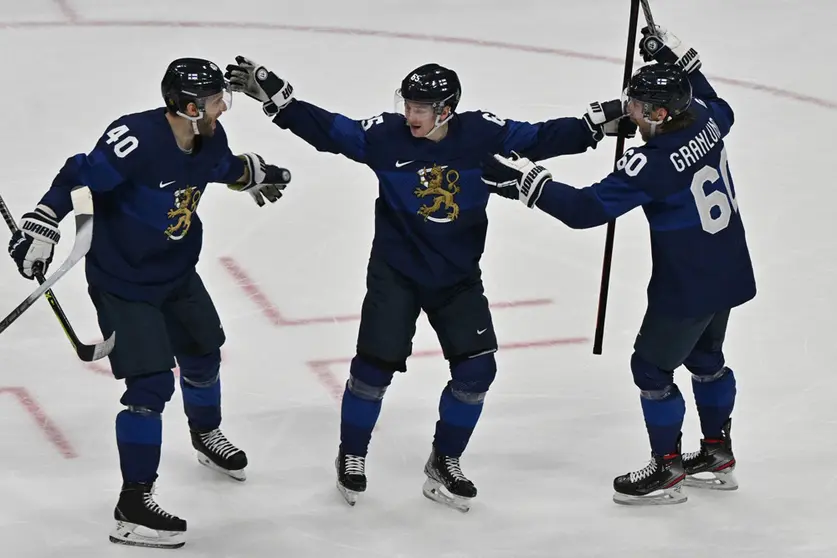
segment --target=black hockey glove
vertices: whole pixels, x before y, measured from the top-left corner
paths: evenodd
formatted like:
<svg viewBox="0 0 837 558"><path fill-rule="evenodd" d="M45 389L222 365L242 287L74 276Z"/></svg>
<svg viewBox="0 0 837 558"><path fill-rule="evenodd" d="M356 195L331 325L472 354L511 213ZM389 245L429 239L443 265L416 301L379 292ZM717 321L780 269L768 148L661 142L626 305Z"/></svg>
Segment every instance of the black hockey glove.
<svg viewBox="0 0 837 558"><path fill-rule="evenodd" d="M288 169L266 164L262 157L254 153L246 153L238 156L244 161L248 171L249 181L245 184L229 184L228 188L241 192L247 192L261 208L265 204L264 198L273 203L280 199L286 186L291 180L291 174Z"/></svg>
<svg viewBox="0 0 837 558"><path fill-rule="evenodd" d="M582 118L590 129L593 138L596 142L600 141L606 136L615 136L619 135L620 131L624 132L625 137L630 138L634 137L636 133L636 126L628 119L624 117L624 108L621 100L612 100L604 102L593 102L589 104L586 112Z"/></svg>
<svg viewBox="0 0 837 558"><path fill-rule="evenodd" d="M516 199L526 204L530 208L534 207L546 182L552 178L551 173L545 168L532 162L528 159L521 157L516 153L512 153L511 159L497 154L482 164L482 181L488 185L488 191L510 199Z"/></svg>
<svg viewBox="0 0 837 558"><path fill-rule="evenodd" d="M239 55L236 59L236 64L229 64L224 78L229 79L232 91L239 91L263 103L263 110L269 116L274 116L293 100L293 87L286 81L278 77L266 68L247 58Z"/></svg>
<svg viewBox="0 0 837 558"><path fill-rule="evenodd" d="M639 52L646 62L654 61L665 63L676 64L688 73L700 69L701 63L698 52L693 48L684 45L679 38L662 27L656 25L654 30L648 27L643 28L641 32L643 37L639 43Z"/></svg>
<svg viewBox="0 0 837 558"><path fill-rule="evenodd" d="M24 214L21 219L18 230L13 233L8 248L8 252L17 265L19 273L27 279L33 279L36 272L45 274L53 258L54 247L60 239L60 233L57 219L53 210L45 205L38 205L34 211Z"/></svg>

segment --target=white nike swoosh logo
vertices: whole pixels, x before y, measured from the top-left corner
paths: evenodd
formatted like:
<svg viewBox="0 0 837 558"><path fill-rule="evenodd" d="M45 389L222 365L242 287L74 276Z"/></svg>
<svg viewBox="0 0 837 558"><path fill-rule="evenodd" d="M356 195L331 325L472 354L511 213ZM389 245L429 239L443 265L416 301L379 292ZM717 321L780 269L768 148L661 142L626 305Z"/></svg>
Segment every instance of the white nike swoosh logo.
<svg viewBox="0 0 837 558"><path fill-rule="evenodd" d="M486 329L479 330L478 328L477 333L479 335L481 335L487 331L487 327Z"/></svg>
<svg viewBox="0 0 837 558"><path fill-rule="evenodd" d="M164 183L161 181L159 186L160 188L164 188L169 185L173 184L177 181L173 181Z"/></svg>
<svg viewBox="0 0 837 558"><path fill-rule="evenodd" d="M397 169L398 168L408 165L416 161L414 160L404 162L396 161L395 165Z"/></svg>

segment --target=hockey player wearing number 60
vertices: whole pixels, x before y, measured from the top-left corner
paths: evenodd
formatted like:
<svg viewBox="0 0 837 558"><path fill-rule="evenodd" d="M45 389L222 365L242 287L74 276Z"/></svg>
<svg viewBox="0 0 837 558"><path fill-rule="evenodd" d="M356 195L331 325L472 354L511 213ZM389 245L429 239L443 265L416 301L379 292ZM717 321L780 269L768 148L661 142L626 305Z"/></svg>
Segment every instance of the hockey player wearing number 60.
<svg viewBox="0 0 837 558"><path fill-rule="evenodd" d="M639 49L646 61L656 60L660 63L643 67L632 78L626 92L626 113L638 126L646 144L627 151L614 172L595 185L580 189L552 180L549 171L523 158L512 159L497 155L485 164L483 179L497 193L537 207L573 228L597 227L641 205L650 224L653 268L648 289L648 308L636 340L630 364L639 393L653 457L647 467L614 479L614 501L625 504L667 504L687 501L682 485L729 490L737 488L729 425L737 388L732 370L726 366L722 348L731 309L752 299L756 293L754 274L723 141L733 123L733 110L719 97L699 70L698 52L683 47L678 39L658 27L653 33L645 28ZM691 373L696 404L704 437L699 451L681 456L680 439L686 403L673 380L673 371L683 364Z"/></svg>
<svg viewBox="0 0 837 558"><path fill-rule="evenodd" d="M396 371L405 371L419 314L423 309L436 332L452 376L441 396L433 446L424 470L427 478L423 491L427 497L465 512L478 490L462 471L459 461L477 424L489 386L495 378L497 343L479 265L486 238L488 190L480 180L479 162L493 152L517 150L539 159L584 152L614 130L607 121L621 117L621 102L593 103L582 118L561 118L535 124L504 120L485 112L456 112L462 91L456 72L433 63L424 65L406 75L397 94L398 113L386 113L360 122L293 98L293 87L270 71L240 56L227 68L231 86L262 102L264 110L278 127L289 130L319 150L342 155L372 168L380 184L375 213L375 234L367 271L367 292L363 303L356 355L352 361L342 401L340 445L336 462L338 490L351 505L366 488L365 460L372 433L381 409L382 399Z"/></svg>
<svg viewBox="0 0 837 558"><path fill-rule="evenodd" d="M249 153L237 157L232 154L219 118L231 105L231 93L220 69L209 61L191 58L174 60L166 70L161 86L165 107L123 116L110 125L91 153L70 157L35 210L24 215L8 249L23 276L31 279L39 267L45 272L59 238L58 222L71 210L70 190L80 184L91 189L95 208L93 243L86 259L86 275L102 332L106 337L116 331L116 345L109 357L114 377L125 380L126 389L120 401L126 407L116 416L116 434L123 484L114 514L117 524L109 540L118 543L174 549L185 544L186 521L164 512L151 496L161 455L163 409L174 393L174 358L179 365L183 402L198 462L243 481L247 455L228 441L221 431L220 347L226 339L215 307L195 269L202 245L202 225L197 213L198 203L209 182L229 184L230 189L248 192L260 206L277 200L291 177L288 170L265 164L260 156Z"/></svg>

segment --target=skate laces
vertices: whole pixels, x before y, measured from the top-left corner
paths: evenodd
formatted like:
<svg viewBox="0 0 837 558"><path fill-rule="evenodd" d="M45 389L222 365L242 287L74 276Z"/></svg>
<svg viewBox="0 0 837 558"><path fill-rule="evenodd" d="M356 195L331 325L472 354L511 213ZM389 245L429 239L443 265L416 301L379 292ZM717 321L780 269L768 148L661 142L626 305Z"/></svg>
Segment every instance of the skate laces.
<svg viewBox="0 0 837 558"><path fill-rule="evenodd" d="M656 459L652 459L643 469L629 473L630 481L631 483L635 483L646 478L650 476L657 471L657 463Z"/></svg>
<svg viewBox="0 0 837 558"><path fill-rule="evenodd" d="M146 508L151 512L160 516L164 517L168 519L174 518L174 516L164 510L154 501L153 496L153 489L143 495L143 502Z"/></svg>
<svg viewBox="0 0 837 558"><path fill-rule="evenodd" d="M347 475L364 475L365 463L365 458L361 456L351 455L346 454L344 461L344 470Z"/></svg>
<svg viewBox="0 0 837 558"><path fill-rule="evenodd" d="M239 452L240 450L229 442L220 430L221 429L216 429L206 433L200 433L200 438L208 450L220 456L221 458L226 459Z"/></svg>
<svg viewBox="0 0 837 558"><path fill-rule="evenodd" d="M454 479L459 480L467 481L468 480L464 475L461 469L460 462L459 458L451 457L444 457L444 461L445 467L447 471Z"/></svg>
<svg viewBox="0 0 837 558"><path fill-rule="evenodd" d="M703 449L700 450L686 453L683 454L682 458L684 462L690 461L696 459L702 455L703 451Z"/></svg>

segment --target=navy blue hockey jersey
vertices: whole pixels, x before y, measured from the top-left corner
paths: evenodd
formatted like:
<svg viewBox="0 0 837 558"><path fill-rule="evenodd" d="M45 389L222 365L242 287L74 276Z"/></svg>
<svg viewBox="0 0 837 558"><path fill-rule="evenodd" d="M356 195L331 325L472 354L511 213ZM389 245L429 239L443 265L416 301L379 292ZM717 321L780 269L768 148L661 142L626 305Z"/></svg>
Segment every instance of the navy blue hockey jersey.
<svg viewBox="0 0 837 558"><path fill-rule="evenodd" d="M233 183L244 174L244 163L230 152L223 127L218 121L213 138L199 137L193 154L187 154L178 147L164 108L122 116L112 123L89 154L79 154L69 158L40 202L54 210L60 220L71 210L70 190L79 184L91 188L94 204L94 231L92 245L86 259L86 274L90 285L129 300L158 300L197 264L202 243L202 226L196 209L209 182Z"/></svg>
<svg viewBox="0 0 837 558"><path fill-rule="evenodd" d="M319 150L339 154L366 165L374 171L379 183L379 196L376 202L375 231L372 253L379 256L400 272L420 284L432 288L451 285L474 273L484 250L487 228L486 208L489 195L486 185L481 181L480 163L491 153L515 151L538 159L583 152L596 144L589 128L580 118L563 118L535 124L500 119L487 112L463 112L450 119L447 136L438 142L413 137L402 114L386 113L364 121L353 120L295 99L273 119L278 126L289 130Z"/></svg>
<svg viewBox="0 0 837 558"><path fill-rule="evenodd" d="M653 270L648 287L649 310L676 316L697 317L737 306L753 298L756 293L754 274L723 139L729 132L734 120L732 108L719 97L700 71L690 74L694 97L690 110L697 120L688 127L653 137L643 146L629 149L617 164L617 170L600 182L581 190L555 181L546 184L537 203L538 207L574 228L586 228L601 225L639 206L643 207L650 226Z"/></svg>

